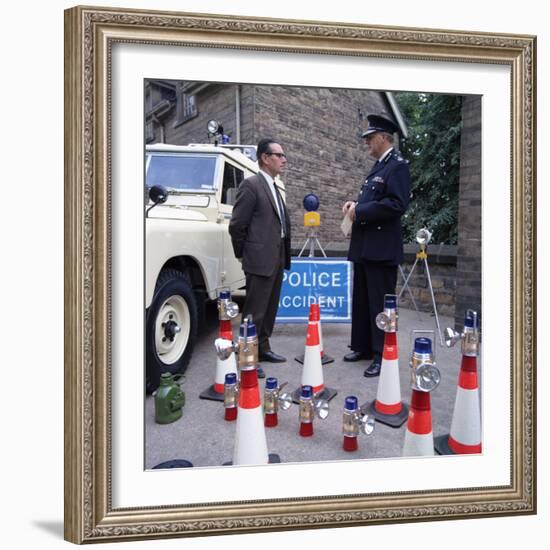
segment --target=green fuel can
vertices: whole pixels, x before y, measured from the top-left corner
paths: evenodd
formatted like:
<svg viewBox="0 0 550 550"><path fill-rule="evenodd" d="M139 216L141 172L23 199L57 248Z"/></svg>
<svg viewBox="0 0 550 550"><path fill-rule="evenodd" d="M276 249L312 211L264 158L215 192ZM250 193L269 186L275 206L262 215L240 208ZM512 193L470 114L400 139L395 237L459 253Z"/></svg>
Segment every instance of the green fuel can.
<svg viewBox="0 0 550 550"><path fill-rule="evenodd" d="M185 395L170 373L163 373L160 378L160 385L154 394L155 402L155 421L160 424L167 424L178 420L182 415L182 409L185 404Z"/></svg>

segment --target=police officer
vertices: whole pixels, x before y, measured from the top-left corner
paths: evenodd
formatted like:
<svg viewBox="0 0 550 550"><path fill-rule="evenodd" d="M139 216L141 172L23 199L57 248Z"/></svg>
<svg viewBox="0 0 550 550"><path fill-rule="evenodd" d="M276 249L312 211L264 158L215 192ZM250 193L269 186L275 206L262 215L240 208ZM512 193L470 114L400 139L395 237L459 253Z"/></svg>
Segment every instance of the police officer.
<svg viewBox="0 0 550 550"><path fill-rule="evenodd" d="M351 352L344 357L345 361L358 361L362 359L374 359L364 372L365 377L378 376L380 372L384 340L384 333L375 325L375 318L383 309L385 294L394 294L397 280L397 268L403 259L403 249L401 219L409 204L410 190L410 177L408 163L393 146L394 134L399 130L392 121L380 115L368 115L368 129L361 135L365 139L369 154L377 160L363 183L357 202L347 201L342 208L344 215L348 214L353 222L348 259L354 262L354 281L352 305L352 315Z"/></svg>

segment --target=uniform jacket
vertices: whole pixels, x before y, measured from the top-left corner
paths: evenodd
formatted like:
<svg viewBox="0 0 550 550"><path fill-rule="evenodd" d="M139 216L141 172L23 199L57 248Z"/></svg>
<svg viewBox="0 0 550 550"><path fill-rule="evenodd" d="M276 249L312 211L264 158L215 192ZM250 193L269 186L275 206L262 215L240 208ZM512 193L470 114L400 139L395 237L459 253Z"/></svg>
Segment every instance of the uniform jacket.
<svg viewBox="0 0 550 550"><path fill-rule="evenodd" d="M382 161L375 164L363 183L355 208L356 219L353 224L348 259L355 262L373 262L385 265L399 265L403 260L403 251L401 217L408 207L410 195L410 176L408 162L403 159L398 151L392 150Z"/></svg>
<svg viewBox="0 0 550 550"><path fill-rule="evenodd" d="M286 222L286 236L283 242L281 238L281 225L276 204L267 181L260 173L245 179L239 186L229 227L235 256L242 259L243 270L247 273L263 276L271 276L278 265L281 245L285 247L285 269L290 269L290 218L283 199Z"/></svg>

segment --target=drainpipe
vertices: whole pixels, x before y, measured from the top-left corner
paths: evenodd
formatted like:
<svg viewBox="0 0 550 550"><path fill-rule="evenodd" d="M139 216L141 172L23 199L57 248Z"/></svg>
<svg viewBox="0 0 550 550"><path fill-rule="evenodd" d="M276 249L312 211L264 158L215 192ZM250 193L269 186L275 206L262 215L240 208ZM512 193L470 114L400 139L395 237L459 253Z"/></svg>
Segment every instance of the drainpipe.
<svg viewBox="0 0 550 550"><path fill-rule="evenodd" d="M236 144L241 144L240 131L241 120L240 105L240 86L241 85L237 84L235 90L235 99L236 105L235 103L236 123Z"/></svg>

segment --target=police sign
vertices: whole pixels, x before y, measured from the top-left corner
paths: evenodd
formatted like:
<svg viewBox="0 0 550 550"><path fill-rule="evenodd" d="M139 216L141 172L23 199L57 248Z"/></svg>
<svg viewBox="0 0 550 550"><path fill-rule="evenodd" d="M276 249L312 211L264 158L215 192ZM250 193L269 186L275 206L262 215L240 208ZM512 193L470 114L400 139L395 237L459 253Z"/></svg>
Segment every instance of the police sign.
<svg viewBox="0 0 550 550"><path fill-rule="evenodd" d="M299 322L307 322L309 318L309 308L312 303L319 303L323 322L351 322L351 263L341 258L293 258L291 264L291 271L284 271L283 282L276 322L286 323Z"/></svg>

